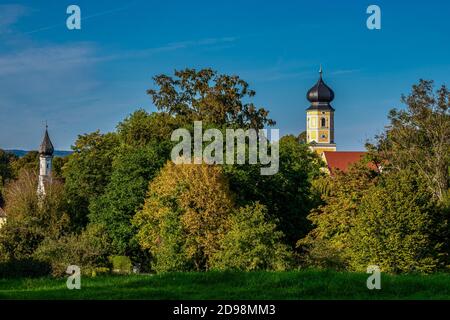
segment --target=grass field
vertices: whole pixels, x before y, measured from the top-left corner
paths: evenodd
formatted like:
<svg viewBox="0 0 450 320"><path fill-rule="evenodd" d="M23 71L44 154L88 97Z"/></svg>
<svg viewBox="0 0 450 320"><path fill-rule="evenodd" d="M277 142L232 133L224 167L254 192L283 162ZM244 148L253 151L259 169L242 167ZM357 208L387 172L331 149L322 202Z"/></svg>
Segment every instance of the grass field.
<svg viewBox="0 0 450 320"><path fill-rule="evenodd" d="M178 273L156 275L145 275L82 277L80 290L67 290L66 285L66 279L43 278L33 279L0 279L0 299L450 299L450 274L438 274L425 276L413 275L404 275L398 276L382 275L381 282L381 290L367 290L366 283L368 275L364 274L309 270L290 272L254 272L250 273L236 272Z"/></svg>

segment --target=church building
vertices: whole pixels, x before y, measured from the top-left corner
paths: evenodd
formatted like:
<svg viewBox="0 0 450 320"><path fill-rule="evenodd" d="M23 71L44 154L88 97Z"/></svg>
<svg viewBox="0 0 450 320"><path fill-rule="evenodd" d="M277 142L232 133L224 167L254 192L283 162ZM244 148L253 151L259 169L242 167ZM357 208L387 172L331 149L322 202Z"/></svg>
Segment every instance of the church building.
<svg viewBox="0 0 450 320"><path fill-rule="evenodd" d="M307 93L307 99L311 104L306 110L306 140L312 150L318 153L327 166L325 169L330 175L336 170L347 171L351 164L358 162L365 154L365 152L337 151L337 147L335 141L335 134L334 119L335 109L330 105L334 99L335 95L332 89L326 85L323 79L323 70L320 66L319 74L319 78L317 82Z"/></svg>
<svg viewBox="0 0 450 320"><path fill-rule="evenodd" d="M322 76L322 66L319 72L319 79L315 85L308 91L307 98L311 104L309 108L306 110L307 116L306 130L307 136L307 141L313 150L320 154L326 151L336 151L336 145L334 141L334 115L335 109L330 105L334 98L334 91L324 83Z"/></svg>

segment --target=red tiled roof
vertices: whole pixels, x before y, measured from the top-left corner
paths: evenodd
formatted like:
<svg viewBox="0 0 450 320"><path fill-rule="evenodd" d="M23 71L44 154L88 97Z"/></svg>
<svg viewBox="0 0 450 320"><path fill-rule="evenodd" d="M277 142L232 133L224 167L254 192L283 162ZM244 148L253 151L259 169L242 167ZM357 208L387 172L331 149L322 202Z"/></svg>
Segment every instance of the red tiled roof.
<svg viewBox="0 0 450 320"><path fill-rule="evenodd" d="M323 156L328 168L331 173L336 169L346 172L351 165L361 160L363 156L364 156L366 152L358 152L336 151L334 152L328 151L323 152Z"/></svg>

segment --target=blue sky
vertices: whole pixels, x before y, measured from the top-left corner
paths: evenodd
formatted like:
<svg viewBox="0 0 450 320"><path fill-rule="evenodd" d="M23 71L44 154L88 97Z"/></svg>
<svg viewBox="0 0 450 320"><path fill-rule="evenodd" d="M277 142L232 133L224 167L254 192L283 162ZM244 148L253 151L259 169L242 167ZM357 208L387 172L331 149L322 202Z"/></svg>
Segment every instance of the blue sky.
<svg viewBox="0 0 450 320"><path fill-rule="evenodd" d="M436 80L437 84L448 83L450 71L450 23L446 23L450 14L450 2L441 0L417 1L244 1L144 1L52 1L48 0L5 3L0 0L0 148L36 149L42 137L44 122L48 121L51 137L57 149L68 150L79 134L99 129L103 132L113 130L118 122L140 106L151 112L155 109L145 91L153 86L151 76L187 67L199 68L210 67L224 73L239 74L257 93L254 100L257 105L269 109L282 135L302 132L305 128L306 91L317 81L319 65L323 65L325 82L334 89L336 96L333 105L335 109L336 142L339 150L362 150L365 141L381 131L387 123L386 113L393 107L401 107L400 96L421 78ZM380 5L382 13L382 29L373 31L366 29L366 8L371 4ZM66 9L72 3L81 7L82 29L71 31L66 28Z"/></svg>

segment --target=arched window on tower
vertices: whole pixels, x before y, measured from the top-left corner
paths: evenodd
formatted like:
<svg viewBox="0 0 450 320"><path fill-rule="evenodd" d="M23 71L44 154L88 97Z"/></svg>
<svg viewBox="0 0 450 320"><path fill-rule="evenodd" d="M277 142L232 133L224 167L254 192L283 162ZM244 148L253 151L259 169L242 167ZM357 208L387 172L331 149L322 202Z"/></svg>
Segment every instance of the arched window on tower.
<svg viewBox="0 0 450 320"><path fill-rule="evenodd" d="M321 127L326 127L326 119L325 118L321 118Z"/></svg>

